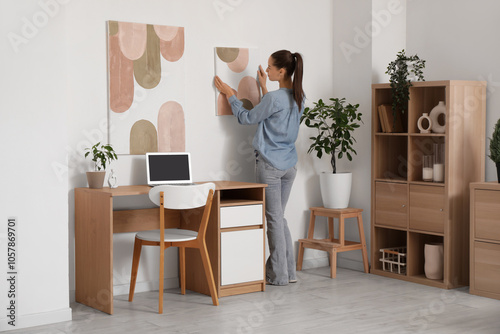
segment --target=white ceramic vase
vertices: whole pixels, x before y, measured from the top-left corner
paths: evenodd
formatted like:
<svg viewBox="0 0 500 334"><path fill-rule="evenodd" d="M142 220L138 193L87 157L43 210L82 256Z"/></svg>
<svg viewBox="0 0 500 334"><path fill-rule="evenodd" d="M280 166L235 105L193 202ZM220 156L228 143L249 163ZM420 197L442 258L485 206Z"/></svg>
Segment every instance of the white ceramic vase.
<svg viewBox="0 0 500 334"><path fill-rule="evenodd" d="M346 208L349 206L349 202L351 190L352 178L352 173L330 173L324 172L320 174L320 185L321 193L323 201L323 205L325 208L336 209Z"/></svg>
<svg viewBox="0 0 500 334"><path fill-rule="evenodd" d="M433 108L429 114L432 123L431 128L432 132L437 133L445 133L445 128L446 118L445 120L446 112L446 106L443 101L439 101L438 105L437 105ZM439 123L439 119L442 115L443 124Z"/></svg>
<svg viewBox="0 0 500 334"><path fill-rule="evenodd" d="M444 262L443 253L443 244L439 243L432 243L428 244L425 244L424 249L424 255L425 261L424 268L425 276L430 279L434 279L439 280L443 279L443 266Z"/></svg>

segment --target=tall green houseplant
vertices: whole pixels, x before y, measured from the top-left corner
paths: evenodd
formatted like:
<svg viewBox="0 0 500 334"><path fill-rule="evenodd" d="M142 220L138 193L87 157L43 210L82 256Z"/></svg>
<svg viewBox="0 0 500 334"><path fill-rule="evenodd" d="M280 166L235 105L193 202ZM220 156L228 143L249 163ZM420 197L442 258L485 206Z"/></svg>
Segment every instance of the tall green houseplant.
<svg viewBox="0 0 500 334"><path fill-rule="evenodd" d="M409 90L412 84L408 77L412 72L418 81L425 81L422 69L425 68L425 60L420 59L417 55L409 56L405 55L405 50L403 50L398 53L396 58L394 61L390 62L385 73L390 76L390 84L392 91L392 107L395 118L398 111L404 113L407 109L407 103L409 100Z"/></svg>
<svg viewBox="0 0 500 334"><path fill-rule="evenodd" d="M304 112L301 118L301 123L304 122L307 127L317 129L318 133L316 137L309 137L313 142L309 148L308 153L315 151L318 158L322 158L323 154L331 154L331 165L334 173L337 173L336 162L336 158L340 159L346 156L348 160L352 161L352 154L358 154L352 146L356 141L351 132L360 127L358 122L362 122L362 114L357 112L359 105L346 104L345 98L330 98L330 103L324 103L322 99L314 103L314 108L305 108Z"/></svg>

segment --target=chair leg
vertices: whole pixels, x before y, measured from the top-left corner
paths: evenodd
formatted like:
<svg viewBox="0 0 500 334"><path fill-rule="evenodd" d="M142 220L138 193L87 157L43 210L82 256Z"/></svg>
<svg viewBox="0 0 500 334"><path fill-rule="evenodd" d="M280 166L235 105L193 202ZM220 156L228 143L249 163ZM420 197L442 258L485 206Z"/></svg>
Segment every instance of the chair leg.
<svg viewBox="0 0 500 334"><path fill-rule="evenodd" d="M142 242L140 239L136 238L135 237L133 256L130 285L129 296L129 302L133 301L134 294L136 282L138 270L140 257L142 248Z"/></svg>
<svg viewBox="0 0 500 334"><path fill-rule="evenodd" d="M186 271L185 262L185 248L183 247L179 247L179 276L180 280L181 294L185 295L186 288L185 279L185 269Z"/></svg>
<svg viewBox="0 0 500 334"><path fill-rule="evenodd" d="M203 244L199 249L205 272L207 281L214 306L218 306L219 304L218 300L217 293L213 276L212 268L210 262L207 249L205 244Z"/></svg>
<svg viewBox="0 0 500 334"><path fill-rule="evenodd" d="M165 249L160 246L160 261L159 282L159 312L157 313L162 314L163 312L163 304L164 282L164 253Z"/></svg>

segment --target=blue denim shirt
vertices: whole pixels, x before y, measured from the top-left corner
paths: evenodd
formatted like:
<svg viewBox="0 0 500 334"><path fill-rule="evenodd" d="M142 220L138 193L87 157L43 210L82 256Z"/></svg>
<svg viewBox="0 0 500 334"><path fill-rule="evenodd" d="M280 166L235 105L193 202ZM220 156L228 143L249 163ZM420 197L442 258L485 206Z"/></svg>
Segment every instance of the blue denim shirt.
<svg viewBox="0 0 500 334"><path fill-rule="evenodd" d="M259 124L253 140L253 146L262 158L274 167L281 170L286 170L294 166L297 162L297 154L295 144L298 134L301 116L303 112L303 103L300 112L294 99L292 89L280 88L279 90L268 92L262 99L260 103L251 110L243 109L243 103L234 95L229 98L233 114L236 116L240 124Z"/></svg>

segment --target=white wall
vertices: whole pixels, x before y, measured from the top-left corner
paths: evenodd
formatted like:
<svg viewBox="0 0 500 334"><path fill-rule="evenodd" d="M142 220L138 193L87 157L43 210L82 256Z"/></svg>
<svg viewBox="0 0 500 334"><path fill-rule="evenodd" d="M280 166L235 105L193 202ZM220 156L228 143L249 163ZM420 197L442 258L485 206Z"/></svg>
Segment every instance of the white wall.
<svg viewBox="0 0 500 334"><path fill-rule="evenodd" d="M389 76L385 74L388 64L395 59L397 53L406 48L406 0L373 0L372 17L372 83L382 83L389 82Z"/></svg>
<svg viewBox="0 0 500 334"><path fill-rule="evenodd" d="M0 65L2 97L0 101L1 118L0 125L0 138L2 145L0 208L1 229L0 234L0 261L2 272L0 287L0 331L72 319L69 305L68 268L68 179L57 177L56 161L65 164L65 147L67 143L66 76L66 63L64 6L55 5L44 11L37 0L11 1L0 2L0 36L0 52L2 59ZM10 215L18 218L17 253L18 273L17 292L17 318L16 327L8 326L6 317L7 297L6 275L7 219Z"/></svg>
<svg viewBox="0 0 500 334"><path fill-rule="evenodd" d="M308 2L298 0L258 1L193 1L171 0L134 1L130 0L89 0L72 2L68 10L67 41L69 84L68 126L69 138L69 164L70 288L74 291L74 203L73 187L87 187L84 172L89 165L82 158L82 149L101 139L107 138L106 122L107 114L106 31L106 20L113 20L181 26L185 27L186 97L184 107L186 118L186 150L192 152L195 180L216 180L225 179L254 182L254 162L250 145L256 127L239 125L234 117L215 117L213 80L214 72L214 46L243 46L260 48L261 63L265 65L270 54L282 48L303 53L305 62L304 87L309 105L318 98L331 96L333 89L333 12L332 2L328 0ZM297 144L299 155L298 173L286 213L294 241L306 236L309 207L321 205L317 171L328 168L314 157L305 154L309 145L306 127L301 130ZM114 276L115 294L128 292L133 241L133 234L114 236ZM142 184L146 183L143 157L122 155L112 166L117 173L119 184ZM153 249L154 254L147 254L142 259L147 259L140 272L138 289L151 289L157 284L156 253ZM177 286L177 262L174 250L166 256L166 286ZM232 3L231 10L219 15L214 6L219 3ZM120 207L130 205L149 205L148 200L135 198L133 202L119 203ZM317 255L306 252L306 262ZM321 262L326 265L326 256L320 253Z"/></svg>
<svg viewBox="0 0 500 334"><path fill-rule="evenodd" d="M500 57L500 46L498 42L500 2L493 0L480 0L476 1L458 0L443 0L439 1L425 0L409 1L407 6L407 47L410 54L417 54L426 61L426 67L423 72L426 80L488 80L486 116L486 137L491 137L495 123L500 117L500 68L497 64ZM486 149L485 155L486 167L486 181L493 181L497 180L495 165L487 156L489 152L489 140L486 139Z"/></svg>
<svg viewBox="0 0 500 334"><path fill-rule="evenodd" d="M370 32L370 25L372 21L372 0L354 1L335 0L333 20L334 24L333 40L334 46L333 90L327 94L337 97L345 97L348 102L361 105L358 110L363 114L362 118L364 123L354 134L357 142L355 146L357 153L351 163L346 159L339 160L339 171L352 171L353 179L350 206L364 209L363 215L364 227L369 249L370 221L371 143L371 70L372 54ZM361 252L345 252L338 255L339 266L362 270ZM356 223L346 224L346 240L360 240ZM366 35L366 42L361 42L361 35ZM353 50L356 49L353 54L345 50Z"/></svg>

